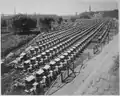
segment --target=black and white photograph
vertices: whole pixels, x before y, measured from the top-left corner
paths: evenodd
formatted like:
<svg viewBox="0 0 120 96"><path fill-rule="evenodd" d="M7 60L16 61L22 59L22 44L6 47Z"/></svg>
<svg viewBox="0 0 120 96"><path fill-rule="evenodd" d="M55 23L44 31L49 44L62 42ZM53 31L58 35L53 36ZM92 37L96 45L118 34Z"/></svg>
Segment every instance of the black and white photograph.
<svg viewBox="0 0 120 96"><path fill-rule="evenodd" d="M119 59L119 5L117 0L0 0L0 7L1 39L1 60L1 95L68 95L119 95Z"/></svg>

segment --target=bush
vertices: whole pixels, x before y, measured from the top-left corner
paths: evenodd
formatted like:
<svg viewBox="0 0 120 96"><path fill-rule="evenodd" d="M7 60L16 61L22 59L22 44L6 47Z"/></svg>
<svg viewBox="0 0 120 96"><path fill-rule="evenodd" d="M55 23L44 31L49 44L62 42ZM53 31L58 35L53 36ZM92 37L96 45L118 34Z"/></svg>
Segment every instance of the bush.
<svg viewBox="0 0 120 96"><path fill-rule="evenodd" d="M50 30L52 26L51 23L55 21L53 18L48 17L46 18L42 18L38 21L42 24L42 28L46 30Z"/></svg>
<svg viewBox="0 0 120 96"><path fill-rule="evenodd" d="M2 19L1 20L1 27L7 27L7 24L6 20Z"/></svg>
<svg viewBox="0 0 120 96"><path fill-rule="evenodd" d="M60 16L58 22L60 25L63 20L62 16L61 18Z"/></svg>
<svg viewBox="0 0 120 96"><path fill-rule="evenodd" d="M37 19L33 19L25 15L15 15L17 16L13 17L13 21L12 26L13 24L14 29L18 29L22 31L22 32L26 32L30 30L31 29L36 28L37 21L35 20Z"/></svg>
<svg viewBox="0 0 120 96"><path fill-rule="evenodd" d="M1 56L4 57L12 51L18 49L18 48L23 46L23 45L27 43L31 40L36 36L36 34L30 35L16 35L10 34L12 35L9 35L8 39L7 37L3 38L5 40L1 42Z"/></svg>
<svg viewBox="0 0 120 96"><path fill-rule="evenodd" d="M80 15L80 20L81 18L84 19L91 19L91 17L89 15L85 14L81 16Z"/></svg>
<svg viewBox="0 0 120 96"><path fill-rule="evenodd" d="M72 22L76 22L74 21L78 18L72 17L71 20Z"/></svg>

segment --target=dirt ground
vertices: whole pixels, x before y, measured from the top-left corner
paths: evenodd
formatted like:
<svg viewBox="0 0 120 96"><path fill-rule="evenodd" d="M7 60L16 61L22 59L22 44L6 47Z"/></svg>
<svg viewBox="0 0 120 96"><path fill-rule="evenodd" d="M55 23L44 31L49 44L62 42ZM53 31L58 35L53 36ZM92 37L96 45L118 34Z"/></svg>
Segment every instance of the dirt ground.
<svg viewBox="0 0 120 96"><path fill-rule="evenodd" d="M54 92L50 92L50 94L52 93L54 95L73 95L71 94L78 95L82 95L82 94L86 95L90 94L91 95L95 94L98 95L104 94L105 95L113 95L111 94L118 95L119 93L119 72L120 71L116 70L116 75L114 74L113 76L112 71L111 71L115 63L114 62L114 55L115 57L118 53L119 52L118 47L118 36L116 36L108 43L110 44L105 45L101 53L95 56L91 59L83 63L85 63L84 70L83 68L80 72L80 66L79 66L75 69L76 73L77 76L72 80L64 86L64 83L62 87L63 88L58 88L60 89Z"/></svg>

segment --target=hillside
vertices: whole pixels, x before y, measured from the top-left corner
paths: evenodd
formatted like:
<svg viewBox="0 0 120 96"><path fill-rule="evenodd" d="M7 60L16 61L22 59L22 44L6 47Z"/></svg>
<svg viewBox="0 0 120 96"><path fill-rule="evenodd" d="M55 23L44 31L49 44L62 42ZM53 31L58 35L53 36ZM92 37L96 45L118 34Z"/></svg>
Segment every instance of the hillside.
<svg viewBox="0 0 120 96"><path fill-rule="evenodd" d="M102 11L95 11L87 12L83 12L78 15L74 16L67 16L67 19L84 19L82 18L87 19L96 18L97 16L97 18L101 17L99 18L104 17L109 17L118 19L118 13L119 15L118 10L119 9L114 9L116 10Z"/></svg>
<svg viewBox="0 0 120 96"><path fill-rule="evenodd" d="M118 19L118 16L119 12L118 14L118 9L114 9L116 10L103 11L99 11L93 12L95 11L89 12L84 12L80 14L80 16L84 16L87 15L91 17L91 18L95 16L95 14L99 14L103 17L109 17Z"/></svg>
<svg viewBox="0 0 120 96"><path fill-rule="evenodd" d="M104 12L103 17L110 17L118 19L118 15L119 13L117 8L116 10L108 11L102 11Z"/></svg>

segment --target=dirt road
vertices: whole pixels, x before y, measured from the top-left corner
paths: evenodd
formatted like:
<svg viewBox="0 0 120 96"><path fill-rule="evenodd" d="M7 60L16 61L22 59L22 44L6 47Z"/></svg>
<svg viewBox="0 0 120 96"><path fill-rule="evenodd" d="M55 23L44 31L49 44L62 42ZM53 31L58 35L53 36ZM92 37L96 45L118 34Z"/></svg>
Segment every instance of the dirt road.
<svg viewBox="0 0 120 96"><path fill-rule="evenodd" d="M109 78L108 73L109 70L114 63L113 64L114 59L113 61L113 56L117 55L118 51L119 51L118 48L118 36L115 36L114 38L108 45L104 46L104 47L101 53L90 60L85 65L87 66L82 70L81 71L79 75L79 73L77 74L78 76L73 80L65 86L53 94L54 95L69 95L76 94L74 95L87 94L93 94L89 92L93 92L94 95L95 93L99 95L99 94L104 93L104 90L103 89L108 89L108 85L109 85L108 83L102 84L103 85L105 85L104 88L101 87L100 88L101 84L98 85L98 87L93 86L91 85L96 83L94 82L99 82L101 77L105 77L103 79L107 78L107 79ZM76 71L77 72L78 72L80 67L79 66L75 69ZM117 91L116 96L118 93ZM108 94L110 94L109 92Z"/></svg>

